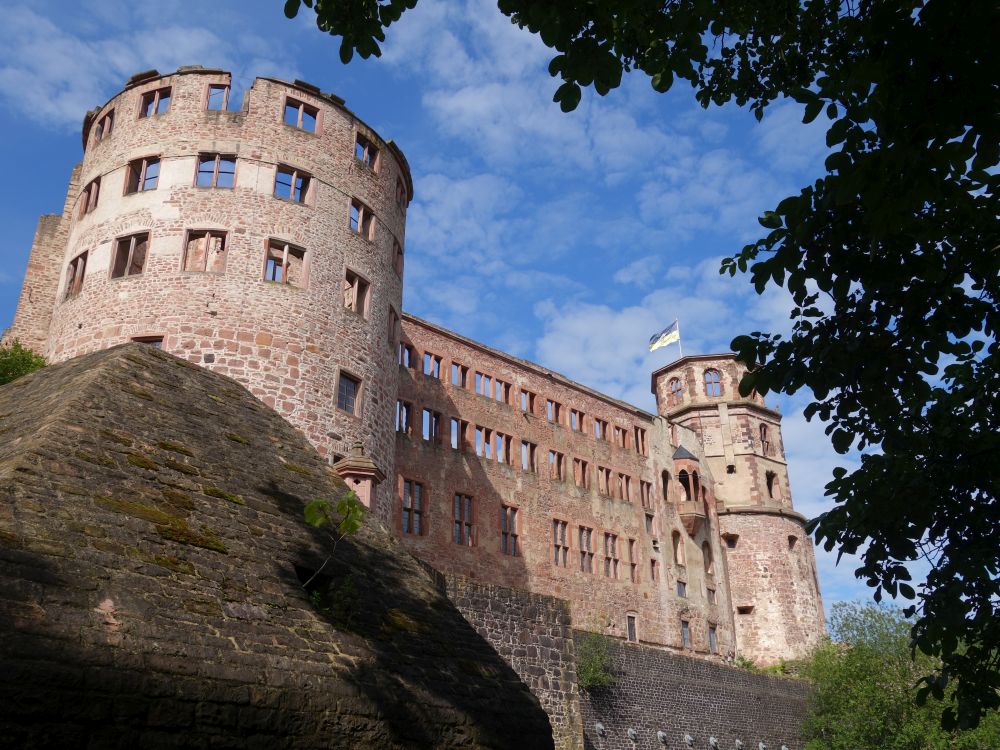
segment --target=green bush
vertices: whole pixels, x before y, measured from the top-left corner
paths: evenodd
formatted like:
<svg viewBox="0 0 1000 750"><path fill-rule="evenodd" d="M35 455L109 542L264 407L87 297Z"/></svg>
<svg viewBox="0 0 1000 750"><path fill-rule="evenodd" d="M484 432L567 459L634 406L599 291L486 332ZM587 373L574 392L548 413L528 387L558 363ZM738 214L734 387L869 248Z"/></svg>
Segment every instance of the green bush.
<svg viewBox="0 0 1000 750"><path fill-rule="evenodd" d="M0 386L8 383L22 376L46 366L45 359L31 350L21 345L19 341L15 340L8 345L0 346Z"/></svg>
<svg viewBox="0 0 1000 750"><path fill-rule="evenodd" d="M597 634L587 633L581 637L576 650L576 667L577 681L580 688L587 691L613 684L615 679L610 667L610 657L606 640Z"/></svg>

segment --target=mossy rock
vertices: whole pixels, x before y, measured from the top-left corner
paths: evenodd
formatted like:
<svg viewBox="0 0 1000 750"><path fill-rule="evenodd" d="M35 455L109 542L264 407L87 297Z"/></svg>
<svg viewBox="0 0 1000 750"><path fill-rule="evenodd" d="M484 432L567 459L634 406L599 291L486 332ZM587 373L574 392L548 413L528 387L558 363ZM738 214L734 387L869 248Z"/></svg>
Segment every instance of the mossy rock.
<svg viewBox="0 0 1000 750"><path fill-rule="evenodd" d="M99 456L81 449L76 451L75 456L84 461L100 466L107 467L111 467L115 466L115 462L111 458L104 456Z"/></svg>
<svg viewBox="0 0 1000 750"><path fill-rule="evenodd" d="M225 436L228 440L244 445L249 445L250 441L240 435L230 432L226 432Z"/></svg>
<svg viewBox="0 0 1000 750"><path fill-rule="evenodd" d="M240 505L245 505L245 501L241 496L226 492L212 485L202 485L202 492L209 496L227 500L228 501Z"/></svg>
<svg viewBox="0 0 1000 750"><path fill-rule="evenodd" d="M102 429L100 431L101 436L110 441L125 446L133 446L133 440L112 430Z"/></svg>
<svg viewBox="0 0 1000 750"><path fill-rule="evenodd" d="M97 505L103 508L152 522L159 525L181 521L183 520L155 506L134 501L106 496L98 496L94 499Z"/></svg>
<svg viewBox="0 0 1000 750"><path fill-rule="evenodd" d="M164 496L166 502L173 507L185 510L192 510L194 506L191 496L178 490L170 488L164 488L160 490Z"/></svg>
<svg viewBox="0 0 1000 750"><path fill-rule="evenodd" d="M171 459L166 459L164 462L164 466L175 471L191 476L199 476L200 472L198 469L190 465L175 461Z"/></svg>
<svg viewBox="0 0 1000 750"><path fill-rule="evenodd" d="M187 561L183 561L176 557L167 555L158 555L153 557L153 562L160 566L175 572L191 575L195 575L195 568L193 564Z"/></svg>
<svg viewBox="0 0 1000 750"><path fill-rule="evenodd" d="M312 472L306 468L290 462L286 462L281 465L287 470L305 476L314 476Z"/></svg>
<svg viewBox="0 0 1000 750"><path fill-rule="evenodd" d="M155 401L154 395L134 384L128 384L124 389L126 392L148 401Z"/></svg>
<svg viewBox="0 0 1000 750"><path fill-rule="evenodd" d="M159 441L157 444L159 448L190 457L195 456L190 450L183 446L169 441Z"/></svg>
<svg viewBox="0 0 1000 750"><path fill-rule="evenodd" d="M159 535L165 539L183 544L204 548L226 554L228 551L224 544L218 538L212 530L204 528L202 533L196 532L188 527L182 519L173 519L173 523L156 527Z"/></svg>
<svg viewBox="0 0 1000 750"><path fill-rule="evenodd" d="M127 458L128 463L134 466L145 469L154 471L158 471L160 467L156 462L140 454L134 453L130 453Z"/></svg>

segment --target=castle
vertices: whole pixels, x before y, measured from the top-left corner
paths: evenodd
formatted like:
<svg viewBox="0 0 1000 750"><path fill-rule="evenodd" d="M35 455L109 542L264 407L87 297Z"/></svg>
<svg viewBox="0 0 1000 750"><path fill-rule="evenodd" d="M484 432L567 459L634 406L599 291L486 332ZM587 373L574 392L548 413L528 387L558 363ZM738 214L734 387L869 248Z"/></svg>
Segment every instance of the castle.
<svg viewBox="0 0 1000 750"><path fill-rule="evenodd" d="M714 660L741 656L762 664L806 654L825 632L813 550L803 517L793 510L778 413L755 394L742 398L736 389L744 367L728 354L683 357L651 374L658 413L652 414L401 311L406 216L414 188L404 155L346 108L343 100L304 82L257 78L238 107L231 107L229 73L189 66L163 76L154 70L131 77L122 91L85 117L82 134L84 158L72 173L62 214L41 217L13 325L6 334L57 362L129 341L143 341L234 379L296 426L412 553L442 572L569 601L574 626Z"/></svg>

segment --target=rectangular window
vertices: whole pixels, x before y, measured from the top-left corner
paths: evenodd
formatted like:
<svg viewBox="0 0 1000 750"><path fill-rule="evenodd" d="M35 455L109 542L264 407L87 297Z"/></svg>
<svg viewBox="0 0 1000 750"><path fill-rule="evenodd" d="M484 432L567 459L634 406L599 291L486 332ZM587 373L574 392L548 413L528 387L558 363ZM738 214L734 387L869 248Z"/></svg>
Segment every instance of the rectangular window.
<svg viewBox="0 0 1000 750"><path fill-rule="evenodd" d="M307 203L309 196L311 184L311 176L307 173L287 165L277 165L273 196L277 198L303 204Z"/></svg>
<svg viewBox="0 0 1000 750"><path fill-rule="evenodd" d="M686 582L678 580L676 584L676 593L679 598L687 598Z"/></svg>
<svg viewBox="0 0 1000 750"><path fill-rule="evenodd" d="M221 84L210 84L208 88L207 105L206 109L209 111L225 111L227 107L230 89L229 85Z"/></svg>
<svg viewBox="0 0 1000 750"><path fill-rule="evenodd" d="M421 535L423 531L423 484L410 480L404 480L403 485L402 510L402 529L405 534Z"/></svg>
<svg viewBox="0 0 1000 750"><path fill-rule="evenodd" d="M495 400L502 403L506 404L510 402L510 397L511 385L499 379L495 379Z"/></svg>
<svg viewBox="0 0 1000 750"><path fill-rule="evenodd" d="M303 288L306 286L306 252L302 249L273 239L268 245L265 262L264 281Z"/></svg>
<svg viewBox="0 0 1000 750"><path fill-rule="evenodd" d="M198 164L196 176L196 187L210 187L230 189L234 187L235 181L236 156L232 154L200 153L198 159Z"/></svg>
<svg viewBox="0 0 1000 750"><path fill-rule="evenodd" d="M553 519L552 523L553 541L553 561L556 566L561 567L567 567L569 547L568 542L567 533L568 523L564 521Z"/></svg>
<svg viewBox="0 0 1000 750"><path fill-rule="evenodd" d="M187 272L223 273L226 267L227 253L226 242L227 232L211 230L192 230L187 233L187 237L182 268Z"/></svg>
<svg viewBox="0 0 1000 750"><path fill-rule="evenodd" d="M452 362L451 367L451 384L463 388L467 388L468 378L468 367Z"/></svg>
<svg viewBox="0 0 1000 750"><path fill-rule="evenodd" d="M370 286L369 282L351 270L347 268L343 284L344 308L367 318L368 301Z"/></svg>
<svg viewBox="0 0 1000 750"><path fill-rule="evenodd" d="M712 654L718 654L717 627L711 624L708 629L709 651Z"/></svg>
<svg viewBox="0 0 1000 750"><path fill-rule="evenodd" d="M141 233L117 239L115 244L114 255L112 263L111 278L118 278L138 275L143 273L147 255L149 240L149 233Z"/></svg>
<svg viewBox="0 0 1000 750"><path fill-rule="evenodd" d="M70 262L67 270L66 285L63 299L69 299L77 295L81 291L84 279L88 253L84 252L76 257Z"/></svg>
<svg viewBox="0 0 1000 750"><path fill-rule="evenodd" d="M712 588L707 588L706 590L707 600L709 604L716 604L716 590Z"/></svg>
<svg viewBox="0 0 1000 750"><path fill-rule="evenodd" d="M521 410L526 413L534 414L535 410L535 394L522 388L520 396Z"/></svg>
<svg viewBox="0 0 1000 750"><path fill-rule="evenodd" d="M549 421L555 424L562 424L562 405L554 400L548 399L546 402L546 416Z"/></svg>
<svg viewBox="0 0 1000 750"><path fill-rule="evenodd" d="M510 556L516 556L519 554L518 547L518 509L510 506L501 506L501 550L502 554Z"/></svg>
<svg viewBox="0 0 1000 750"><path fill-rule="evenodd" d="M475 372L475 390L477 394L489 397L492 389L492 381L491 377L480 372Z"/></svg>
<svg viewBox="0 0 1000 750"><path fill-rule="evenodd" d="M578 544L580 552L580 572L593 573L593 559L594 555L592 546L593 528L581 527L578 528Z"/></svg>
<svg viewBox="0 0 1000 750"><path fill-rule="evenodd" d="M301 101L291 98L287 98L285 103L284 112L284 123L290 126L309 132L315 133L317 129L318 116L319 112L317 108L309 105Z"/></svg>
<svg viewBox="0 0 1000 750"><path fill-rule="evenodd" d="M648 456L647 434L645 429L636 426L634 429L635 445L636 451L644 456Z"/></svg>
<svg viewBox="0 0 1000 750"><path fill-rule="evenodd" d="M477 425L475 434L476 450L476 454L483 457L492 458L493 452L493 430Z"/></svg>
<svg viewBox="0 0 1000 750"><path fill-rule="evenodd" d="M435 443L439 441L440 435L440 430L441 414L427 409L423 409L422 414L422 436L424 440Z"/></svg>
<svg viewBox="0 0 1000 750"><path fill-rule="evenodd" d="M453 497L453 517L454 521L453 532L453 539L454 543L465 546L473 546L473 499L469 496L457 493Z"/></svg>
<svg viewBox="0 0 1000 750"><path fill-rule="evenodd" d="M641 480L640 481L640 494L642 507L649 510L652 506L652 487L651 483Z"/></svg>
<svg viewBox="0 0 1000 750"><path fill-rule="evenodd" d="M396 432L407 435L411 433L412 425L412 404L398 399L396 411Z"/></svg>
<svg viewBox="0 0 1000 750"><path fill-rule="evenodd" d="M618 538L617 535L610 533L604 533L604 553L605 557L604 564L604 576L617 579L619 575L619 563L617 543Z"/></svg>
<svg viewBox="0 0 1000 750"><path fill-rule="evenodd" d="M387 342L391 348L394 348L400 336L400 320L399 316L394 309L390 306L388 316L387 327Z"/></svg>
<svg viewBox="0 0 1000 750"><path fill-rule="evenodd" d="M581 488L589 488L590 484L589 477L589 465L587 461L580 459L573 459L573 467L574 483Z"/></svg>
<svg viewBox="0 0 1000 750"><path fill-rule="evenodd" d="M96 209L99 197L101 178L97 177L86 186L81 193L79 201L79 208L78 217L82 217Z"/></svg>
<svg viewBox="0 0 1000 750"><path fill-rule="evenodd" d="M499 463L511 465L512 438L510 436L497 432L495 435L495 453L496 459Z"/></svg>
<svg viewBox="0 0 1000 750"><path fill-rule="evenodd" d="M398 360L400 365L407 368L412 368L414 363L415 352L412 346L402 341L399 346L399 355Z"/></svg>
<svg viewBox="0 0 1000 750"><path fill-rule="evenodd" d="M681 632L682 646L685 648L691 648L691 643L690 626L688 621L682 619L681 624Z"/></svg>
<svg viewBox="0 0 1000 750"><path fill-rule="evenodd" d="M160 157L146 157L129 162L126 177L126 194L132 194L156 189L160 167Z"/></svg>
<svg viewBox="0 0 1000 750"><path fill-rule="evenodd" d="M342 372L339 374L337 407L346 412L353 414L357 414L357 398L361 384L361 380Z"/></svg>
<svg viewBox="0 0 1000 750"><path fill-rule="evenodd" d="M464 451L467 434L469 425L466 421L453 418L450 421L450 444L452 449Z"/></svg>
<svg viewBox="0 0 1000 750"><path fill-rule="evenodd" d="M637 617L634 615L626 615L627 629L627 640L631 642L637 642L637 630L636 625Z"/></svg>
<svg viewBox="0 0 1000 750"><path fill-rule="evenodd" d="M94 135L94 142L97 143L111 135L114 124L114 109L111 109L100 118L95 126Z"/></svg>
<svg viewBox="0 0 1000 750"><path fill-rule="evenodd" d="M442 358L439 356L429 352L425 352L423 362L423 375L430 377L440 379L440 374Z"/></svg>
<svg viewBox="0 0 1000 750"><path fill-rule="evenodd" d="M357 233L366 239L373 240L374 224L375 224L374 215L370 208L356 199L352 199L350 209L350 229Z"/></svg>
<svg viewBox="0 0 1000 750"><path fill-rule="evenodd" d="M550 449L549 454L549 465L550 471L549 473L550 479L562 481L565 477L564 470L565 456L561 453Z"/></svg>
<svg viewBox="0 0 1000 750"><path fill-rule="evenodd" d="M379 150L369 139L362 134L358 133L356 137L355 152L355 158L365 166L373 170L377 169L378 154Z"/></svg>
<svg viewBox="0 0 1000 750"><path fill-rule="evenodd" d="M570 414L570 426L573 431L582 431L583 429L585 414L577 409L571 409Z"/></svg>
<svg viewBox="0 0 1000 750"><path fill-rule="evenodd" d="M632 583L639 583L637 541L634 539L628 539L628 547L630 571L630 579Z"/></svg>
<svg viewBox="0 0 1000 750"><path fill-rule="evenodd" d="M630 476L625 474L620 474L621 488L621 498L627 502L632 502L632 480Z"/></svg>
<svg viewBox="0 0 1000 750"><path fill-rule="evenodd" d="M537 464L536 460L537 446L530 442L521 440L521 452L522 468L524 471L537 472Z"/></svg>
<svg viewBox="0 0 1000 750"><path fill-rule="evenodd" d="M396 180L395 197L396 203L401 212L405 212L407 201L407 191L402 179L398 176Z"/></svg>
<svg viewBox="0 0 1000 750"><path fill-rule="evenodd" d="M147 92L142 96L139 117L143 118L165 113L169 110L171 95L171 87L165 87L157 90Z"/></svg>
<svg viewBox="0 0 1000 750"><path fill-rule="evenodd" d="M608 438L608 423L604 420L596 418L594 420L594 434L596 439L606 441Z"/></svg>
<svg viewBox="0 0 1000 750"><path fill-rule="evenodd" d="M402 276L404 265L404 257L402 245L395 238L393 241L393 269L397 275Z"/></svg>
<svg viewBox="0 0 1000 750"><path fill-rule="evenodd" d="M620 427L616 426L613 428L614 432L614 444L624 449L628 447L627 444L628 432Z"/></svg>
<svg viewBox="0 0 1000 750"><path fill-rule="evenodd" d="M597 470L598 478L598 491L601 495L610 496L611 492L611 470L607 468L598 466Z"/></svg>
<svg viewBox="0 0 1000 750"><path fill-rule="evenodd" d="M645 526L647 534L652 535L654 534L654 515L646 512L645 517Z"/></svg>
<svg viewBox="0 0 1000 750"><path fill-rule="evenodd" d="M650 580L655 583L659 583L659 562L655 558L650 560Z"/></svg>

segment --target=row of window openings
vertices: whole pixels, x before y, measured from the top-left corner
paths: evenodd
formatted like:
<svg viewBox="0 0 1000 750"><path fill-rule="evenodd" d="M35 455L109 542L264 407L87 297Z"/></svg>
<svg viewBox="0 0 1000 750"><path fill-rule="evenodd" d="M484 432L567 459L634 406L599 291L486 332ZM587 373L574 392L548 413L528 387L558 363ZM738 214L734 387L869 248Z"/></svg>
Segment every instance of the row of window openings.
<svg viewBox="0 0 1000 750"><path fill-rule="evenodd" d="M703 374L703 381L706 396L714 398L722 397L723 393L721 372L713 368L711 369L706 369ZM679 378L675 377L668 382L667 406L676 406L682 403L683 397L683 384Z"/></svg>
<svg viewBox="0 0 1000 750"><path fill-rule="evenodd" d="M608 441L613 437L613 443L624 449L633 448L642 455L648 455L647 431L636 425L631 432L615 425L610 433L608 422L596 417L591 418L594 437L599 440ZM512 406L514 389L512 384L501 379L476 371L473 376L474 392L487 398ZM546 399L545 414L548 421L554 424L567 425L575 432L585 432L586 413L576 409L570 409L566 420L566 411L562 404L552 399ZM428 352L424 352L421 372L427 377L441 379L443 361L441 356ZM450 384L465 389L470 388L469 368L456 362L451 362ZM400 344L399 365L412 369L416 364L416 353L412 346L404 342ZM522 388L519 394L521 411L530 414L536 414L536 394Z"/></svg>
<svg viewBox="0 0 1000 750"><path fill-rule="evenodd" d="M427 510L424 484L413 480L404 479L402 485L401 512L401 525L403 533L409 535L425 535L428 530L426 518ZM478 543L473 497L462 493L454 493L452 505L452 542L461 546L474 546ZM500 552L508 556L518 556L520 552L519 543L519 518L518 507L502 505L500 509L499 527L500 533Z"/></svg>
<svg viewBox="0 0 1000 750"><path fill-rule="evenodd" d="M637 642L637 616L632 614L626 614L626 639L631 642ZM692 648L692 644L690 622L686 620L680 620L680 631L682 647L686 649ZM710 654L719 654L718 645L717 626L713 624L709 624L708 629L708 648Z"/></svg>
<svg viewBox="0 0 1000 750"><path fill-rule="evenodd" d="M283 119L286 124L305 131L315 133L317 129L319 109L293 98L286 98ZM140 101L139 119L169 112L172 87L163 87L143 94ZM380 151L373 141L359 132L356 136L354 152L357 161L373 171L377 171ZM226 111L229 100L230 86L225 84L209 84L205 107L209 111ZM112 134L114 123L114 108L99 117L94 133L95 144ZM406 203L406 189L401 178L397 178L396 193L396 201L399 208L405 211Z"/></svg>

